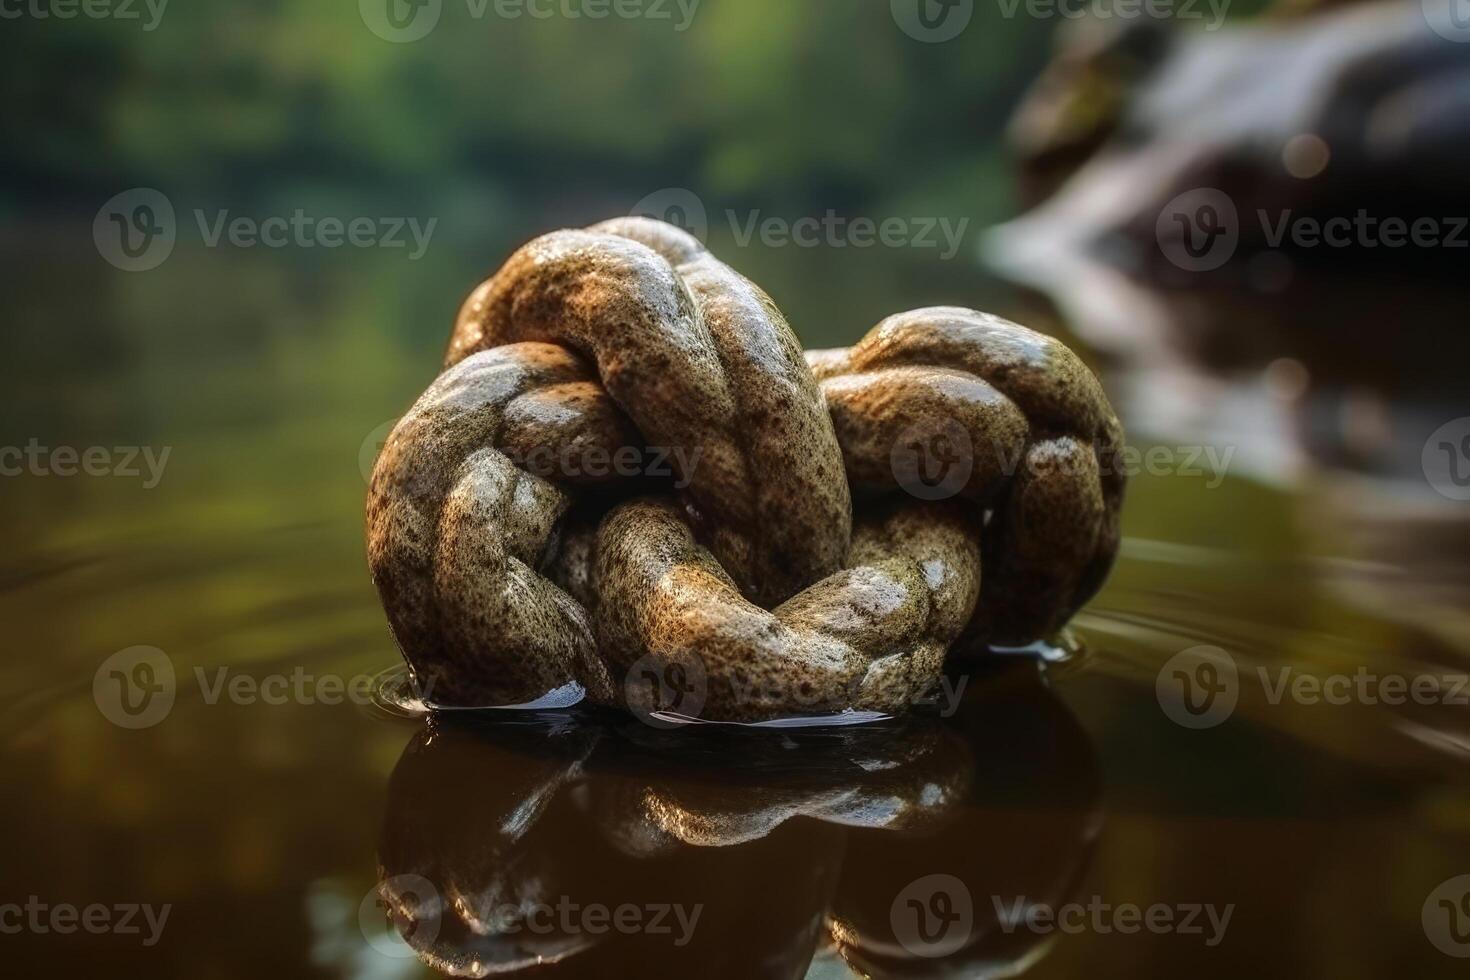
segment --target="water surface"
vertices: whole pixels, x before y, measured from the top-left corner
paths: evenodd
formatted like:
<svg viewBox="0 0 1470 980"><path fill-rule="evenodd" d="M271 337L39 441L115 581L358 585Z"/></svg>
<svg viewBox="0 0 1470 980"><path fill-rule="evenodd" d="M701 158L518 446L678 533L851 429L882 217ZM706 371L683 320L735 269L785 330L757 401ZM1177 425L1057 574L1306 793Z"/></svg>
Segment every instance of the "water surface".
<svg viewBox="0 0 1470 980"><path fill-rule="evenodd" d="M6 245L11 320L0 339L6 395L3 445L169 449L160 477L24 475L2 479L0 596L9 653L0 663L4 862L0 902L170 906L159 935L28 930L0 936L0 956L15 975L412 977L536 967L527 975L856 976L1462 976L1464 964L1435 945L1470 953L1470 908L1440 885L1470 871L1470 713L1452 694L1470 659L1465 507L1438 497L1410 467L1365 479L1328 461L1279 468L1248 426L1229 438L1240 454L1222 473L1140 472L1129 489L1123 553L1108 586L1074 623L1087 655L1049 669L1021 658L953 665L954 702L854 732L672 733L590 712L424 724L343 695L398 661L362 559L363 468L389 423L429 380L458 299L510 242L479 242L442 262L181 248L155 273L127 275L61 243ZM769 288L810 347L848 343L888 312L939 301L1039 314L981 278L972 266L863 253L799 255L721 250ZM173 704L146 728L108 699L104 660L138 645L160 651L175 675ZM1178 723L1171 658L1207 645L1235 667L1234 709L1203 728ZM701 912L688 932L557 927L536 933L514 915L562 905ZM1358 675L1441 678L1432 703L1312 702L1280 685ZM1106 376L1141 444L1183 445L1166 405L1133 425L1126 371ZM1127 908L1164 907L1173 926L1127 929ZM1058 911L1067 929L1029 925L1013 911L1034 906ZM1219 680L1186 658L1184 677ZM1230 917L1212 931L1205 906Z"/></svg>

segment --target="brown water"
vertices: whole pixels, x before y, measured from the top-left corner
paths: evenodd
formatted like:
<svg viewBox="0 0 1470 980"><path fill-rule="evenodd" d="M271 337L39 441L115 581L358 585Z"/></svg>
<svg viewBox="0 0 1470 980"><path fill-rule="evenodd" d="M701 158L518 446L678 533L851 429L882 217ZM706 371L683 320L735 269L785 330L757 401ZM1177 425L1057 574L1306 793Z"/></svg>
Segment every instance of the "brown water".
<svg viewBox="0 0 1470 980"><path fill-rule="evenodd" d="M1272 466L1270 426L1245 429L1225 477L1143 472L1131 484L1123 554L1107 587L1074 624L1087 654L1050 669L1021 658L953 666L956 699L901 721L845 732L660 732L626 718L581 714L457 720L436 727L339 696L397 663L361 554L362 468L378 432L428 381L457 299L509 241L439 262L180 249L160 270L130 276L44 241L4 252L13 275L3 336L4 445L170 447L161 477L24 475L4 478L0 608L5 627L0 903L44 904L37 923L0 910L0 960L7 975L428 977L431 964L475 974L525 964L532 975L671 976L1464 976L1469 939L1470 845L1470 715L1455 677L1470 669L1465 513L1410 474L1368 481L1331 469ZM849 342L888 311L934 302L1013 308L966 263L924 264L884 254L738 254L725 254L770 288L811 347ZM1296 678L1440 678L1426 704L1274 694ZM106 905L113 928L66 931L58 907ZM120 929L121 905L169 911L155 931L141 913ZM1175 661L1201 644L1220 648L1231 660Z"/></svg>

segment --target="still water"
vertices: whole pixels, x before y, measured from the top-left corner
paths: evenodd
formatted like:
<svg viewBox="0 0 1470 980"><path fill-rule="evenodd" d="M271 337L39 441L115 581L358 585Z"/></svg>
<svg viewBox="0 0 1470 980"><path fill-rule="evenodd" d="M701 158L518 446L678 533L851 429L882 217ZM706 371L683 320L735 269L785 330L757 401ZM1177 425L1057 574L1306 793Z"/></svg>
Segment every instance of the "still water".
<svg viewBox="0 0 1470 980"><path fill-rule="evenodd" d="M514 242L474 242L437 261L180 248L158 271L117 273L62 234L4 247L13 315L3 334L4 446L36 445L42 464L1 481L0 615L4 622L0 903L0 958L7 975L398 978L527 970L533 976L1463 976L1469 941L1470 863L1470 699L1466 508L1433 493L1413 466L1366 475L1307 461L1268 409L1299 368L1276 359L1210 404L1240 408L1247 422L1216 443L1192 442L1162 389L1117 366L1104 374L1139 448L1170 447L1131 483L1122 556L1107 587L1073 624L1084 653L1049 667L1021 657L952 665L945 695L910 718L844 732L663 732L629 719L583 712L427 722L377 708L364 693L397 660L361 555L363 478L389 422L429 381L458 299ZM1063 333L1041 302L1005 293L964 260L943 264L880 253L745 253L713 245L770 290L810 347L848 343L893 310L944 302L991 308ZM93 476L69 475L55 447L93 449ZM159 698L119 701L114 670Z"/></svg>

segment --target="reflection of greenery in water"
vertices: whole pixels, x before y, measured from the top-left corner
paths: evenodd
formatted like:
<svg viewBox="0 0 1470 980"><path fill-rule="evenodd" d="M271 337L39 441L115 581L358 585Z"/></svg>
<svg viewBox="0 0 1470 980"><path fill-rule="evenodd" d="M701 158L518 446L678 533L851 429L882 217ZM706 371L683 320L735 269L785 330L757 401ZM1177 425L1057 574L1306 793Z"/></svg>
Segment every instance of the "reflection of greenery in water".
<svg viewBox="0 0 1470 980"><path fill-rule="evenodd" d="M359 442L420 382L381 318L403 300L398 276L358 275L357 263L313 264L311 255L179 249L159 270L132 275L113 272L87 250L18 255L25 285L15 297L13 327L4 334L4 385L10 396L0 444L170 446L171 455L159 486L145 491L137 478L6 478L0 602L9 653L0 663L8 784L27 787L28 807L0 818L0 834L26 842L7 863L6 886L49 896L175 903L161 947L140 953L117 941L101 952L124 975L208 974L235 922L254 921L265 929L258 944L237 943L223 975L261 975L285 948L305 963L310 941L302 883L321 878L357 897L370 888L374 822L341 823L343 802L370 806L407 733L390 724L371 723L352 705L207 705L193 669L258 676L301 668L316 676L377 670L395 658L361 560ZM92 672L110 652L139 643L161 647L174 661L180 696L170 716L154 728L126 733L106 722L91 700ZM60 960L85 952L60 945Z"/></svg>

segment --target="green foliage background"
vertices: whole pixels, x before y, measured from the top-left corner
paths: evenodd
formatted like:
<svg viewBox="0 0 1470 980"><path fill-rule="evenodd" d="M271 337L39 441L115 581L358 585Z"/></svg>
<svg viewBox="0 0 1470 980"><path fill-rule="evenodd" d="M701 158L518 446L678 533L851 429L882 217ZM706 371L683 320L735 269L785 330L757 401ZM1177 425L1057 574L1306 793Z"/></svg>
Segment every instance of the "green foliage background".
<svg viewBox="0 0 1470 980"><path fill-rule="evenodd" d="M449 204L483 221L579 211L581 201L632 201L661 186L688 186L715 203L773 209L927 207L926 213L1000 214L1008 197L995 149L1007 112L1044 57L1049 24L1021 17L1006 19L996 3L978 3L971 25L953 42L922 44L900 31L885 0L701 0L685 31L671 2L672 19L503 18L492 3L479 18L465 0L446 0L436 30L415 43L391 44L370 33L352 0L260 0L250 3L173 1L152 32L140 21L24 18L4 23L3 160L6 204L12 211L41 200L92 199L138 182L173 194L221 196L269 208L355 194L386 202Z"/></svg>

